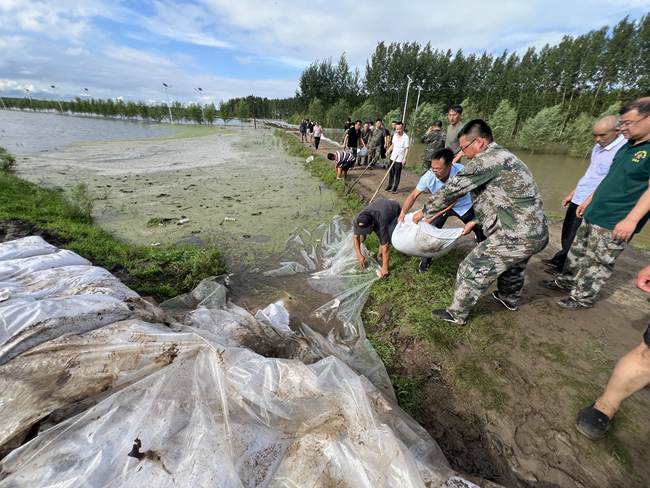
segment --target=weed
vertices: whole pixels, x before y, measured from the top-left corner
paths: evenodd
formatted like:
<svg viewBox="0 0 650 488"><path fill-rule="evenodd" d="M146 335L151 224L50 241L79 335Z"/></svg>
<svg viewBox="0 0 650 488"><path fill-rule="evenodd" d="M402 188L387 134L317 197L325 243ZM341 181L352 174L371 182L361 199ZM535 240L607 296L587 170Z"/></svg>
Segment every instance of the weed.
<svg viewBox="0 0 650 488"><path fill-rule="evenodd" d="M0 170L5 172L9 172L13 171L15 164L15 157L7 151L4 147L0 146Z"/></svg>
<svg viewBox="0 0 650 488"><path fill-rule="evenodd" d="M94 208L95 198L93 194L89 190L87 184L83 183L77 183L68 195L68 201L74 216L87 221L92 221L92 213Z"/></svg>

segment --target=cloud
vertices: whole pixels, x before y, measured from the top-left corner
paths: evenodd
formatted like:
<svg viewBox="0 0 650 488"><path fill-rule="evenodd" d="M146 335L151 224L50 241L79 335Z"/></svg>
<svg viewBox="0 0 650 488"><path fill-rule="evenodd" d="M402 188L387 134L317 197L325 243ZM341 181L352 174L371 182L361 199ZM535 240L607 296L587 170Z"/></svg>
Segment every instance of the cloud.
<svg viewBox="0 0 650 488"><path fill-rule="evenodd" d="M418 0L397 4L388 1L372 3L316 0L308 2L293 0L140 0L0 0L0 90L18 94L29 84L37 91L55 83L61 96L76 96L82 87L92 88L92 96L161 100L165 97L161 81L171 83L173 97L185 101L198 99L192 89L202 86L206 96L215 101L251 93L271 97L293 96L300 70L316 59L337 58L344 51L352 67L362 68L379 41L392 42L415 41L441 49L499 53L504 50L523 52L529 46L541 47L546 43L557 43L565 34L574 35L617 22L628 13L637 18L647 11L647 0L578 0L574 2L555 0L503 0L497 3L476 0L432 5L430 1Z"/></svg>

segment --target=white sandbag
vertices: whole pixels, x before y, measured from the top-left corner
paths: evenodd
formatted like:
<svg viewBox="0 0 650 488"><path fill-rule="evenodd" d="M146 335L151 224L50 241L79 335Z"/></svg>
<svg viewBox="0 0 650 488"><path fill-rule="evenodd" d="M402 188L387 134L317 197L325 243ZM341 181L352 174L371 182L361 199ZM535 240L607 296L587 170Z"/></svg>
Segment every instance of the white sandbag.
<svg viewBox="0 0 650 488"><path fill-rule="evenodd" d="M412 222L413 213L410 213L405 216L404 223L399 221L392 235L391 240L393 247L402 253L413 256L433 258L442 256L451 250L460 236L461 236L464 228L445 228L439 229L427 223L422 220L416 224Z"/></svg>
<svg viewBox="0 0 650 488"><path fill-rule="evenodd" d="M290 333L291 331L289 327L289 314L282 300L272 303L265 308L257 311L255 317L258 321L266 323L275 329L281 332Z"/></svg>
<svg viewBox="0 0 650 488"><path fill-rule="evenodd" d="M53 253L58 250L56 247L48 243L39 236L30 236L11 241L0 243L0 261L22 258Z"/></svg>
<svg viewBox="0 0 650 488"><path fill-rule="evenodd" d="M35 272L58 267L80 265L92 265L89 261L69 250L59 250L55 252L46 254L0 261L0 281L16 279L23 277Z"/></svg>
<svg viewBox="0 0 650 488"><path fill-rule="evenodd" d="M37 345L67 333L83 333L129 317L132 313L123 301L109 296L97 295L78 295L80 296L50 298L36 301L30 300L16 300L0 309L0 365Z"/></svg>

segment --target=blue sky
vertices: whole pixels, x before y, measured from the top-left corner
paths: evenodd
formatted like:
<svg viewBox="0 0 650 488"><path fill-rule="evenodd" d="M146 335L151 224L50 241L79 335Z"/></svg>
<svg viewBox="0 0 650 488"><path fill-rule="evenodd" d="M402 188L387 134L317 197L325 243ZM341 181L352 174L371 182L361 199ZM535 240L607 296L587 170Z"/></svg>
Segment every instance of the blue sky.
<svg viewBox="0 0 650 488"><path fill-rule="evenodd" d="M439 2L416 0L401 2L375 0L370 2L267 0L204 0L184 1L162 0L0 0L0 96L23 96L27 88L36 96L69 98L87 93L98 98L117 97L157 102L166 98L162 81L171 85L170 96L180 101L192 101L200 98L193 89L203 87L202 101L216 103L231 97L252 94L273 97L293 96L301 70L314 59L336 58L344 51L353 66L362 68L379 40L429 42L437 48L478 52L522 51L530 45L541 47L546 43L557 43L564 34L574 35L617 22L626 15L636 20L649 10L648 0L589 1L523 0Z"/></svg>

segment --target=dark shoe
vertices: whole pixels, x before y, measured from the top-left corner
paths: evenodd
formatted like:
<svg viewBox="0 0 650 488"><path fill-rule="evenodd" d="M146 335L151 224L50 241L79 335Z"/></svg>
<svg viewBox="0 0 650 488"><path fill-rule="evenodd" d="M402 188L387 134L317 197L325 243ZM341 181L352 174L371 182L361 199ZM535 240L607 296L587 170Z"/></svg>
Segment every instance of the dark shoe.
<svg viewBox="0 0 650 488"><path fill-rule="evenodd" d="M391 187L387 187L383 189L385 190L383 191L389 192L393 189Z"/></svg>
<svg viewBox="0 0 650 488"><path fill-rule="evenodd" d="M392 195L393 194L395 194L398 192L396 191L398 190L395 189L391 190Z"/></svg>
<svg viewBox="0 0 650 488"><path fill-rule="evenodd" d="M579 432L591 440L597 440L603 438L609 429L610 419L607 415L595 408L593 404L592 405L584 408L578 413L576 420L576 427Z"/></svg>
<svg viewBox="0 0 650 488"><path fill-rule="evenodd" d="M507 309L513 311L519 310L518 309L518 304L509 300L502 298L498 292L499 291L495 291L492 293L492 297L499 302Z"/></svg>
<svg viewBox="0 0 650 488"><path fill-rule="evenodd" d="M445 309L432 309L432 315L436 318L443 319L441 320L459 325L465 325L466 322L460 319L455 318Z"/></svg>
<svg viewBox="0 0 650 488"><path fill-rule="evenodd" d="M541 286L548 289L555 291L565 292L570 290L567 288L560 286L555 279L551 280L545 280L540 283Z"/></svg>
<svg viewBox="0 0 650 488"><path fill-rule="evenodd" d="M584 309L591 308L591 305L582 304L571 297L566 297L556 302L559 307L567 309L572 310Z"/></svg>
<svg viewBox="0 0 650 488"><path fill-rule="evenodd" d="M428 269L429 268L432 261L432 259L430 258L421 258L420 263L419 261L418 272L421 273L425 273Z"/></svg>

